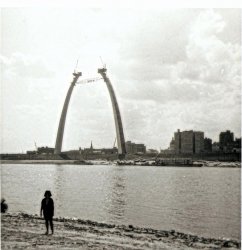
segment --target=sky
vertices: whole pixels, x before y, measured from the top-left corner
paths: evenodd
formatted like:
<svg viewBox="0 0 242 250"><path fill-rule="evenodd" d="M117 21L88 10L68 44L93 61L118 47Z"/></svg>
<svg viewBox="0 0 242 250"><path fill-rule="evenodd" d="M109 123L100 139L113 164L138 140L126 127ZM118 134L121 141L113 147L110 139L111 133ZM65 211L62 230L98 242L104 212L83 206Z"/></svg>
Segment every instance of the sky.
<svg viewBox="0 0 242 250"><path fill-rule="evenodd" d="M58 124L66 93L72 80L74 69L81 71L83 75L81 79L98 76L97 69L103 66L100 57L107 67L107 74L113 84L120 108L126 141L130 140L136 143L144 143L148 148L167 149L176 129L187 130L204 131L205 135L215 141L219 141L219 132L231 129L236 137L241 137L241 9L146 9L141 10L133 9L67 8L41 7L1 8L1 117L1 153L16 153L34 149L35 143L38 147L45 146L54 147L57 133ZM92 141L94 148L113 147L116 135L111 102L105 82L97 82L75 86L69 106L62 149L67 150L89 147Z"/></svg>

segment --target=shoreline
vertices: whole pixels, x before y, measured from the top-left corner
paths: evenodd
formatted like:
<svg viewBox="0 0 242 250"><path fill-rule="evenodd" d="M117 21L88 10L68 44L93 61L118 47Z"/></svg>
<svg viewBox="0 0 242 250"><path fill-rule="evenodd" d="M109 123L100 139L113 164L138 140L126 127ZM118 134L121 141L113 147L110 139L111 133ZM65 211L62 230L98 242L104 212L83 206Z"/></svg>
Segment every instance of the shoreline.
<svg viewBox="0 0 242 250"><path fill-rule="evenodd" d="M46 236L42 234L45 232L44 220L38 216L23 213L15 214L8 214L1 214L2 242L2 249L16 248L21 249L38 249L41 247L52 249L62 248L67 249L134 249L171 249L169 250L181 249L240 249L241 245L240 240L228 239L223 239L207 238L195 235L178 232L171 230L169 231L138 227L131 225L117 225L92 221L90 220L63 218L53 218L55 231L54 235Z"/></svg>
<svg viewBox="0 0 242 250"><path fill-rule="evenodd" d="M92 160L85 161L75 160L0 160L0 164L32 164L61 165L119 165L116 161ZM232 162L214 161L198 160L194 160L192 165L173 165L167 165L161 166L157 165L156 167L192 167L190 168L197 167L204 167L209 168L213 167L220 168L241 168L241 162ZM120 166L145 166L149 167L154 165L149 165L129 164L127 161L127 164L120 164Z"/></svg>
<svg viewBox="0 0 242 250"><path fill-rule="evenodd" d="M48 164L65 165L92 165L94 164L90 161L86 161L72 160L2 160L1 159L0 164Z"/></svg>

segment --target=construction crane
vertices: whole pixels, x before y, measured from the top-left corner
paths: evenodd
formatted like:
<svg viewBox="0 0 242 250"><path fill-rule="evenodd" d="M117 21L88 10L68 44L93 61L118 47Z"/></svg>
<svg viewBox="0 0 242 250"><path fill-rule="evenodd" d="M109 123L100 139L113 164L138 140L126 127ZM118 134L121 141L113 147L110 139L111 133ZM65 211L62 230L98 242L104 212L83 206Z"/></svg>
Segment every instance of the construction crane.
<svg viewBox="0 0 242 250"><path fill-rule="evenodd" d="M106 65L103 61L101 56L99 57L101 62L104 69L106 69Z"/></svg>
<svg viewBox="0 0 242 250"><path fill-rule="evenodd" d="M36 151L36 155L38 152L38 148L36 142L34 140L34 144Z"/></svg>

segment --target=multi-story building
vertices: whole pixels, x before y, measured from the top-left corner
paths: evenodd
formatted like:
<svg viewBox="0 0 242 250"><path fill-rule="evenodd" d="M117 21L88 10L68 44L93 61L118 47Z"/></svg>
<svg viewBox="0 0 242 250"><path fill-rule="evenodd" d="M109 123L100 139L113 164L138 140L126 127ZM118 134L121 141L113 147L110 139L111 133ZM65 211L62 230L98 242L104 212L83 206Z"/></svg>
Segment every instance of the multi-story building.
<svg viewBox="0 0 242 250"><path fill-rule="evenodd" d="M233 144L233 147L232 152L241 152L241 138L235 138L235 140Z"/></svg>
<svg viewBox="0 0 242 250"><path fill-rule="evenodd" d="M208 138L205 138L204 141L204 151L207 152L212 152L212 139Z"/></svg>
<svg viewBox="0 0 242 250"><path fill-rule="evenodd" d="M126 144L126 149L127 153L132 154L141 153L145 154L146 152L146 146L144 144L140 144L132 143L131 141L127 141Z"/></svg>
<svg viewBox="0 0 242 250"><path fill-rule="evenodd" d="M194 153L194 134L192 130L190 131L185 131L181 132L181 153Z"/></svg>
<svg viewBox="0 0 242 250"><path fill-rule="evenodd" d="M194 153L200 153L204 151L204 132L189 130L191 131L186 131L180 132L179 128L178 131L174 133L174 137L175 143L174 141L175 149L175 153L180 154L180 153L184 154L189 153L189 154Z"/></svg>
<svg viewBox="0 0 242 250"><path fill-rule="evenodd" d="M218 142L214 142L212 145L212 152L214 152L218 153L220 150L219 143Z"/></svg>
<svg viewBox="0 0 242 250"><path fill-rule="evenodd" d="M169 150L174 152L175 150L175 141L173 137L170 143Z"/></svg>
<svg viewBox="0 0 242 250"><path fill-rule="evenodd" d="M223 151L225 150L226 152L228 145L231 145L234 141L234 132L233 134L230 130L226 130L228 131L222 132L220 133L219 138L220 149Z"/></svg>
<svg viewBox="0 0 242 250"><path fill-rule="evenodd" d="M237 148L241 148L241 138L236 138L234 143L234 147Z"/></svg>
<svg viewBox="0 0 242 250"><path fill-rule="evenodd" d="M178 130L178 131L174 133L174 139L175 143L174 141L175 149L175 153L177 154L181 153L181 133L179 129Z"/></svg>
<svg viewBox="0 0 242 250"><path fill-rule="evenodd" d="M225 153L238 152L242 151L240 150L241 148L241 139L239 138L234 138L236 139L232 142L227 142L225 145L221 146L220 144L220 151L223 151Z"/></svg>
<svg viewBox="0 0 242 250"><path fill-rule="evenodd" d="M194 142L193 146L194 146L193 152L195 153L199 153L204 152L204 132L196 131L195 130L193 134L194 138Z"/></svg>

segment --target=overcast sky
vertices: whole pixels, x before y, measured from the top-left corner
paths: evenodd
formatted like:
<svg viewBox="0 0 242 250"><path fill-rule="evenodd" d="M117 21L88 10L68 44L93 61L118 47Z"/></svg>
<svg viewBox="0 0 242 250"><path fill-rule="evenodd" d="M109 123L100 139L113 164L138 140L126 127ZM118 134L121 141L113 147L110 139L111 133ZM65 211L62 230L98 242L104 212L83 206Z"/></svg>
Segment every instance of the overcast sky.
<svg viewBox="0 0 242 250"><path fill-rule="evenodd" d="M78 70L83 72L83 79L87 77L97 77L97 68L101 66L100 55L107 66L107 73L115 89L123 120L125 139L146 144L147 148L167 149L176 129L205 131L205 136L218 142L219 133L228 129L234 132L236 137L240 136L241 103L240 92L241 70L241 15L239 9L202 9L130 10L114 10L66 8L42 8L12 8L2 9L1 18L1 57L1 152L20 152L34 149L34 142L39 146L49 146L54 147L60 115L67 90L70 84L77 59L79 59ZM80 147L89 147L92 139L94 147L112 147L116 136L110 98L104 82L100 81L84 85L77 85L74 89L68 112L62 150L76 149Z"/></svg>

